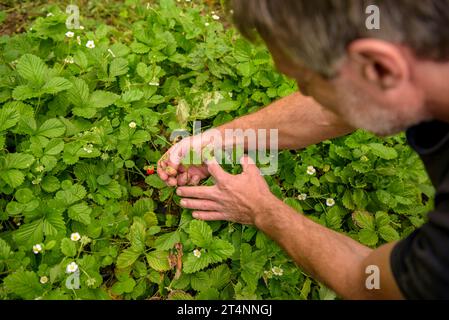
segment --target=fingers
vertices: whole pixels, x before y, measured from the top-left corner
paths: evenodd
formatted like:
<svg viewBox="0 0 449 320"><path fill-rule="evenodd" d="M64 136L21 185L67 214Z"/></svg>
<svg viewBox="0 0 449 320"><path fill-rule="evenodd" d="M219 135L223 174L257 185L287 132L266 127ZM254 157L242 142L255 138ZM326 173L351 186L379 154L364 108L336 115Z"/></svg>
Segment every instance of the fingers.
<svg viewBox="0 0 449 320"><path fill-rule="evenodd" d="M220 209L219 204L213 201L208 200L188 199L182 199L181 202L181 206L185 208L190 209L204 211L216 211Z"/></svg>
<svg viewBox="0 0 449 320"><path fill-rule="evenodd" d="M157 168L157 172L159 176L161 179L162 180L166 182L168 179L168 175L165 171L165 169L164 171L161 164L161 160L158 164Z"/></svg>
<svg viewBox="0 0 449 320"><path fill-rule="evenodd" d="M213 158L211 159L206 161L207 168L211 176L212 175L214 177L217 182L223 179L227 179L226 178L231 175L229 174L223 170L221 166L218 163L215 158Z"/></svg>
<svg viewBox="0 0 449 320"><path fill-rule="evenodd" d="M196 219L207 221L228 221L226 216L224 213L216 212L210 212L196 211L192 213L192 216Z"/></svg>
<svg viewBox="0 0 449 320"><path fill-rule="evenodd" d="M187 178L189 178L187 172L183 172L183 173L178 174L177 181L177 185L179 186L183 186L187 184L189 179Z"/></svg>
<svg viewBox="0 0 449 320"><path fill-rule="evenodd" d="M196 175L194 175L190 180L188 183L188 185L192 186L196 186L199 185L201 179L200 176Z"/></svg>
<svg viewBox="0 0 449 320"><path fill-rule="evenodd" d="M190 198L203 199L216 200L216 189L215 185L210 187L179 187L177 190L177 195L182 197L185 198Z"/></svg>
<svg viewBox="0 0 449 320"><path fill-rule="evenodd" d="M252 174L256 174L260 175L260 171L251 157L250 157L246 155L240 159L240 163L242 166L244 174L245 173Z"/></svg>

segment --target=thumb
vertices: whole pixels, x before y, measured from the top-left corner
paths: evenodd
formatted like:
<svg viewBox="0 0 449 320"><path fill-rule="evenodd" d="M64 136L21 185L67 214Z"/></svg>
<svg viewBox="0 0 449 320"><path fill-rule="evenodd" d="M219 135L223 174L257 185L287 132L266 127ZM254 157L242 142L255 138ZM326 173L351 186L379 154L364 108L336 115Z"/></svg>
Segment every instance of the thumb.
<svg viewBox="0 0 449 320"><path fill-rule="evenodd" d="M216 181L219 181L229 176L229 174L223 170L223 169L214 157L209 160L206 160L205 162L207 166L208 172L209 170L210 175L216 179Z"/></svg>
<svg viewBox="0 0 449 320"><path fill-rule="evenodd" d="M250 156L246 155L240 159L240 163L242 166L244 174L245 173L252 174L256 174L260 175L260 171L254 161Z"/></svg>

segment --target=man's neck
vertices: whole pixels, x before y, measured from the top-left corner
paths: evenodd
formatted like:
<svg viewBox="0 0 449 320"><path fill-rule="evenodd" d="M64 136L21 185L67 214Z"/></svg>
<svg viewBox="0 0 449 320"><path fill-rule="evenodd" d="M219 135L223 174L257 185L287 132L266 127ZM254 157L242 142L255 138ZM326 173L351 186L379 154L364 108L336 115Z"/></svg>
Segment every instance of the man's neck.
<svg viewBox="0 0 449 320"><path fill-rule="evenodd" d="M449 62L437 63L433 61L421 61L416 67L416 75L419 75L419 83L425 92L426 96L426 105L431 114L434 119L442 121L449 122Z"/></svg>

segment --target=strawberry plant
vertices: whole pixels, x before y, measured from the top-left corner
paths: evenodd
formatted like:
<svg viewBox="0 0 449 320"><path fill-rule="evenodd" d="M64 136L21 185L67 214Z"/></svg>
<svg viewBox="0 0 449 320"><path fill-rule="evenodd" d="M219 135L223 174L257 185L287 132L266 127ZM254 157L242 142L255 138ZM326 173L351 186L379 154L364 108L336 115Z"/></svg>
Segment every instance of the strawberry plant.
<svg viewBox="0 0 449 320"><path fill-rule="evenodd" d="M83 29L67 30L65 9L51 6L30 25L26 33L0 37L0 299L335 299L335 294L303 273L276 244L255 228L231 223L195 221L188 210L182 210L173 188L167 187L158 177L153 166L170 146L169 136L176 129L190 129L193 121L200 120L209 127L216 126L258 109L297 90L294 82L277 73L266 48L249 44L232 28L225 28L216 13L197 3L162 0L155 4L142 5L135 1L109 8L115 24L108 24L100 17L82 19ZM318 222L373 247L405 236L423 223L432 203L433 192L420 160L406 144L404 135L381 139L361 130L354 134L298 151L285 151L280 154L280 169L277 175L266 177L273 193L293 207Z"/></svg>

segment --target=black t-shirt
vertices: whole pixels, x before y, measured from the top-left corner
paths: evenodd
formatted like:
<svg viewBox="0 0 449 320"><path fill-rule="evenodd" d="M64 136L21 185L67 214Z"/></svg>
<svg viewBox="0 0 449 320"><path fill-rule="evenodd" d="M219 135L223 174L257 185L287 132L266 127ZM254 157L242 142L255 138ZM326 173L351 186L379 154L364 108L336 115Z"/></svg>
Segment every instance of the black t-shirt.
<svg viewBox="0 0 449 320"><path fill-rule="evenodd" d="M424 123L411 128L407 132L407 138L410 145L417 151L424 163L427 171L437 192L435 199L435 210L429 213L428 222L405 239L399 242L393 250L391 257L391 265L393 274L404 297L408 299L449 299L449 123L434 121Z"/></svg>

